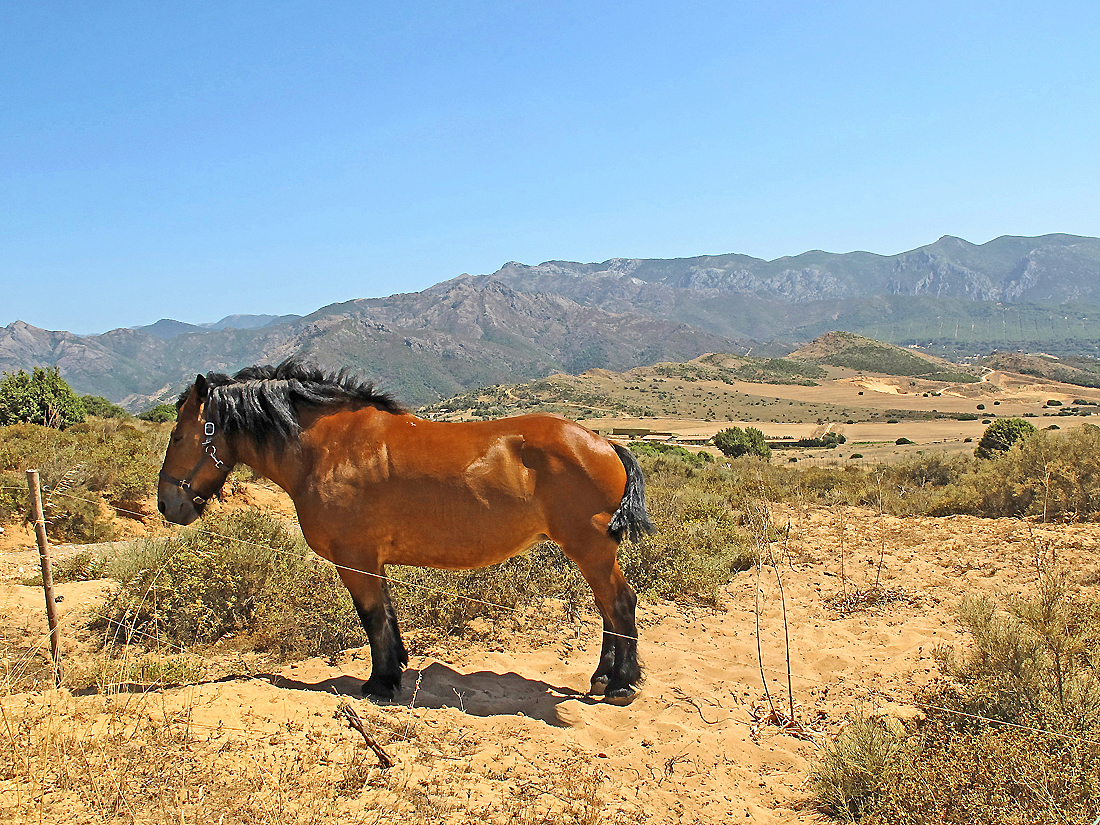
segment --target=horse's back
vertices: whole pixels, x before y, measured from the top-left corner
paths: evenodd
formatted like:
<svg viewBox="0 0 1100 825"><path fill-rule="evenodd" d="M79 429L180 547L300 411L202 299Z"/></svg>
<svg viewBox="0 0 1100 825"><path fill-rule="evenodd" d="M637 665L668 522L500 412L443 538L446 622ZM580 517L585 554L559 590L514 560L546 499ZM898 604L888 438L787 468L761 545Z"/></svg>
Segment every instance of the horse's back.
<svg viewBox="0 0 1100 825"><path fill-rule="evenodd" d="M626 481L625 470L613 447L605 438L570 420L555 414L536 413L487 421L454 423L430 422L444 442L461 453L484 456L495 452L516 462L547 479L562 477L576 483L586 478L601 488L609 488L615 501L621 498Z"/></svg>

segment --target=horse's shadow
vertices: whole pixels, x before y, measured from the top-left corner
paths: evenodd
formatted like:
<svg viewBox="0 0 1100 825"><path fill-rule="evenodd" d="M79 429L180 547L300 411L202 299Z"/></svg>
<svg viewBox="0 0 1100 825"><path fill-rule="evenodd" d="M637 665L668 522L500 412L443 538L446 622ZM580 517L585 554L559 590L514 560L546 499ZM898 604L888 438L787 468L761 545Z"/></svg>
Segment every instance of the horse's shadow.
<svg viewBox="0 0 1100 825"><path fill-rule="evenodd" d="M489 670L464 674L436 661L421 670L409 669L403 674L403 689L392 701L379 703L384 706L408 705L433 709L454 708L471 715L483 717L520 714L560 728L570 726L559 716L558 707L564 701L579 701L586 704L594 704L599 700L571 688L559 687L512 672L500 674ZM364 680L345 675L311 683L270 674L265 677L276 687L295 690L310 690L359 697Z"/></svg>

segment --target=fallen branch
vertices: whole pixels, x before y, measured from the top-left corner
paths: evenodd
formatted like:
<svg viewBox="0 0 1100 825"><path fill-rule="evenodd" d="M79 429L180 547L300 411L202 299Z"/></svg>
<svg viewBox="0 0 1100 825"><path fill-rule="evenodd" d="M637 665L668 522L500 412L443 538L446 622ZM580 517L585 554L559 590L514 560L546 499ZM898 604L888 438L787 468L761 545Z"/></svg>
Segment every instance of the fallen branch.
<svg viewBox="0 0 1100 825"><path fill-rule="evenodd" d="M365 729L362 721L353 707L348 702L341 702L337 710L337 715L342 716L351 728L359 732L363 737L367 746L375 753L383 769L389 769L395 765L393 760Z"/></svg>

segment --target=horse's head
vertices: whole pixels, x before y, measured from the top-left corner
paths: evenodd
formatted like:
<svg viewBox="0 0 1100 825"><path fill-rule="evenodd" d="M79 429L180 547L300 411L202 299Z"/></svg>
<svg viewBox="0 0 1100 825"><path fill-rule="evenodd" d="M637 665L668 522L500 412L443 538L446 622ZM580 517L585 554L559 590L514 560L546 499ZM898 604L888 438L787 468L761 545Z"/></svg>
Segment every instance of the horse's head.
<svg viewBox="0 0 1100 825"><path fill-rule="evenodd" d="M215 424L207 417L208 385L205 376L199 375L180 405L176 422L159 476L158 495L158 509L168 521L183 525L191 523L201 515L209 499L219 492L235 463L230 447L223 435L216 431Z"/></svg>

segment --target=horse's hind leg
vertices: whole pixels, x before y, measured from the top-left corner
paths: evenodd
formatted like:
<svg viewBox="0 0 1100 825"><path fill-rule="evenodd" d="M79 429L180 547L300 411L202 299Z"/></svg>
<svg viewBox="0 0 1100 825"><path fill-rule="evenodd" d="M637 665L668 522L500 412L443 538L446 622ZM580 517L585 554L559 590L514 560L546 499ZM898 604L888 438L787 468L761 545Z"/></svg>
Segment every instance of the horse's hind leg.
<svg viewBox="0 0 1100 825"><path fill-rule="evenodd" d="M368 636L371 650L372 668L371 676L362 688L362 696L380 699L392 699L400 689L402 670L408 662L408 656L404 646L390 596L388 583L384 578L384 567L377 577L345 569L340 569L340 577L351 594L359 618Z"/></svg>
<svg viewBox="0 0 1100 825"><path fill-rule="evenodd" d="M591 679L590 695L604 696L615 662L615 638L614 627L607 617L603 617L603 631L601 651L597 668Z"/></svg>
<svg viewBox="0 0 1100 825"><path fill-rule="evenodd" d="M603 618L603 637L599 663L592 677L592 693L604 695L606 701L613 704L628 704L635 698L641 674L637 653L637 634L635 613L637 598L618 566L615 555L618 544L608 536L599 536L599 546L592 547L588 553L578 553L575 547L564 546L566 554L575 561L592 589L597 606Z"/></svg>

